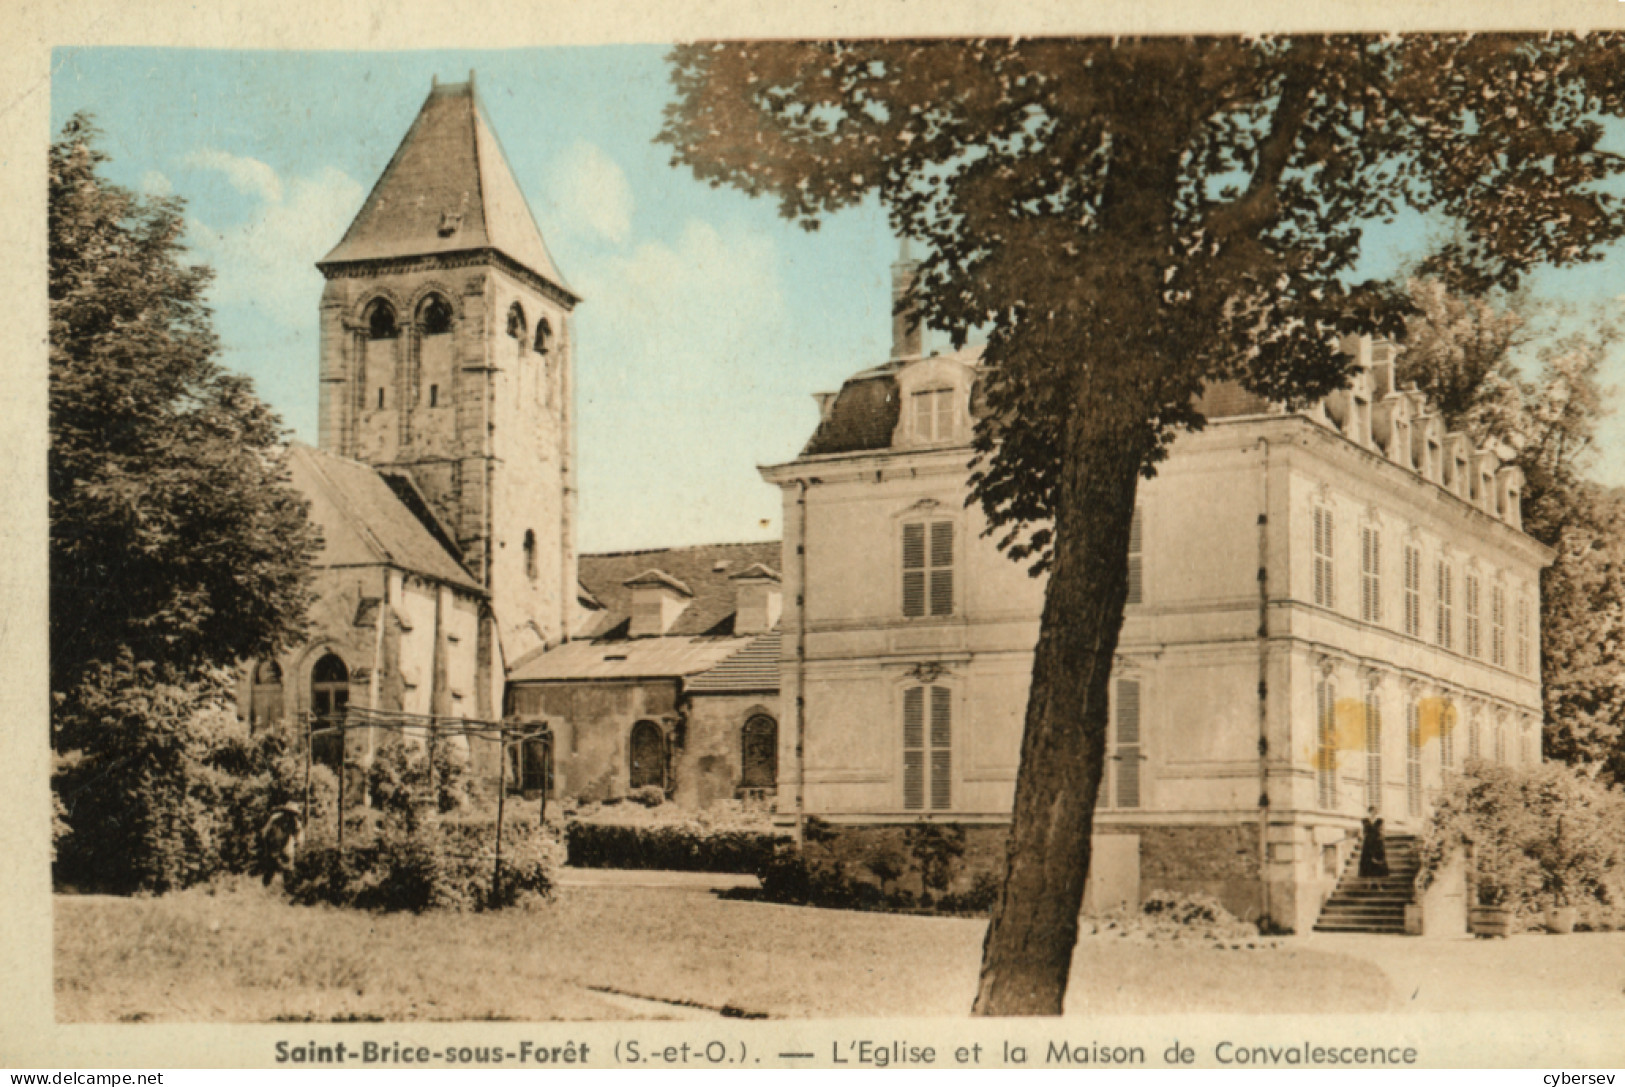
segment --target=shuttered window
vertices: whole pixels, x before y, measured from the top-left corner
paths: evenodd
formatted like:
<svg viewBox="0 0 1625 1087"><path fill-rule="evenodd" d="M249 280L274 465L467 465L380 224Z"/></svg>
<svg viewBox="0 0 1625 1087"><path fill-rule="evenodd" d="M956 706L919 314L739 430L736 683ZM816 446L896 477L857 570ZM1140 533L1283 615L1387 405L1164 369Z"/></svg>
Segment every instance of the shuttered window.
<svg viewBox="0 0 1625 1087"><path fill-rule="evenodd" d="M1407 700L1407 763L1406 767L1407 795L1407 810L1412 817L1419 817L1422 813L1422 787L1420 706L1415 698Z"/></svg>
<svg viewBox="0 0 1625 1087"><path fill-rule="evenodd" d="M1132 514L1128 551L1128 575L1127 602L1130 606L1143 603L1143 511L1137 507Z"/></svg>
<svg viewBox="0 0 1625 1087"><path fill-rule="evenodd" d="M1451 649L1453 640L1453 570L1448 562L1442 559L1436 565L1436 643L1446 649Z"/></svg>
<svg viewBox="0 0 1625 1087"><path fill-rule="evenodd" d="M1531 649L1529 605L1527 598L1520 594L1516 602L1516 669L1519 674L1527 676L1531 671Z"/></svg>
<svg viewBox="0 0 1625 1087"><path fill-rule="evenodd" d="M1501 584L1492 584L1490 607L1490 655L1491 663L1498 666L1506 666L1505 600L1505 590Z"/></svg>
<svg viewBox="0 0 1625 1087"><path fill-rule="evenodd" d="M1328 508L1316 506L1313 511L1313 598L1316 605L1330 608L1334 606L1333 553L1334 537L1332 511Z"/></svg>
<svg viewBox="0 0 1625 1087"><path fill-rule="evenodd" d="M1361 537L1361 617L1364 622L1380 623L1382 619L1381 582L1381 540L1379 531L1373 526L1362 526Z"/></svg>
<svg viewBox="0 0 1625 1087"><path fill-rule="evenodd" d="M1478 760L1482 757L1481 742L1481 727L1478 714L1475 710L1470 716L1468 736L1468 760Z"/></svg>
<svg viewBox="0 0 1625 1087"><path fill-rule="evenodd" d="M902 526L903 613L905 617L946 616L954 614L954 523L949 521L907 523Z"/></svg>
<svg viewBox="0 0 1625 1087"><path fill-rule="evenodd" d="M1404 630L1407 635L1414 637L1421 637L1421 556L1420 549L1413 545L1407 545L1404 549Z"/></svg>
<svg viewBox="0 0 1625 1087"><path fill-rule="evenodd" d="M1455 733L1458 720L1458 716L1454 703L1441 699L1438 704L1438 731L1440 747L1440 762L1443 770L1453 770L1456 761L1455 750Z"/></svg>
<svg viewBox="0 0 1625 1087"><path fill-rule="evenodd" d="M1322 678L1317 685L1317 739L1316 766L1319 804L1322 809L1335 809L1337 805L1337 762L1335 706L1335 685L1330 678Z"/></svg>
<svg viewBox="0 0 1625 1087"><path fill-rule="evenodd" d="M1114 806L1118 808L1139 808L1142 804L1141 777L1142 755L1141 722L1141 681L1132 679L1122 679L1117 682L1114 718Z"/></svg>
<svg viewBox="0 0 1625 1087"><path fill-rule="evenodd" d="M1480 631L1480 580L1476 573L1469 571L1464 578L1464 598L1465 620L1464 650L1467 655L1474 658L1481 656Z"/></svg>
<svg viewBox="0 0 1625 1087"><path fill-rule="evenodd" d="M903 693L903 803L906 810L948 810L952 803L952 696L950 688L941 686L907 687Z"/></svg>
<svg viewBox="0 0 1625 1087"><path fill-rule="evenodd" d="M1366 802L1368 808L1382 811L1383 793L1382 760L1382 731L1381 708L1378 688L1372 686L1367 689L1365 703Z"/></svg>
<svg viewBox="0 0 1625 1087"><path fill-rule="evenodd" d="M1504 723L1498 720L1495 727L1494 746L1494 759L1497 765L1504 765L1507 760L1507 753Z"/></svg>

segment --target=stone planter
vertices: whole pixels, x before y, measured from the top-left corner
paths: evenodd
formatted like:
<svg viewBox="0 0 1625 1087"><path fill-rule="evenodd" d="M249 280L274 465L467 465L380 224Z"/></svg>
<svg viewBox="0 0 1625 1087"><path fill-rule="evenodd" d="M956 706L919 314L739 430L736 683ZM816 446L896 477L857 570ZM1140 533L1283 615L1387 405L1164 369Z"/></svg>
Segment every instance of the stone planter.
<svg viewBox="0 0 1625 1087"><path fill-rule="evenodd" d="M1514 915L1511 907L1503 906L1476 906L1469 910L1469 929L1476 937L1507 937L1511 935Z"/></svg>
<svg viewBox="0 0 1625 1087"><path fill-rule="evenodd" d="M1578 910L1573 907L1552 907L1546 911L1545 924L1547 931L1554 934L1569 934L1573 932L1578 916Z"/></svg>

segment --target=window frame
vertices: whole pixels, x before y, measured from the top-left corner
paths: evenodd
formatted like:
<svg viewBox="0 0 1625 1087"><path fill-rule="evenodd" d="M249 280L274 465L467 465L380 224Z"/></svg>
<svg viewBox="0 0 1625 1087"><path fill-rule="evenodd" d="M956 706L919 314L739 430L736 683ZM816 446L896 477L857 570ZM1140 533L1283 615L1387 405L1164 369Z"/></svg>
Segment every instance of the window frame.
<svg viewBox="0 0 1625 1087"><path fill-rule="evenodd" d="M1421 548L1414 543L1406 543L1404 547L1404 631L1407 636L1421 638L1422 557Z"/></svg>
<svg viewBox="0 0 1625 1087"><path fill-rule="evenodd" d="M1335 576L1335 519L1331 507L1323 502L1317 502L1312 508L1312 599L1316 606L1332 609L1336 607Z"/></svg>
<svg viewBox="0 0 1625 1087"><path fill-rule="evenodd" d="M1361 618L1363 622L1379 624L1383 622L1381 563L1381 534L1379 526L1365 522L1361 527Z"/></svg>

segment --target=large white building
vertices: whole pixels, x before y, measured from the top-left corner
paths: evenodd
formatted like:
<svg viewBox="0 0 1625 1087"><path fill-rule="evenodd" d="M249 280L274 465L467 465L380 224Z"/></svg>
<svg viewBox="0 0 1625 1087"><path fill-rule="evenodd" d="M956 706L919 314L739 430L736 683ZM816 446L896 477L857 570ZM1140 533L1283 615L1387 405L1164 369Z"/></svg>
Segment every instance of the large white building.
<svg viewBox="0 0 1625 1087"><path fill-rule="evenodd" d="M1088 897L1101 907L1160 888L1214 892L1236 913L1308 930L1350 856L1361 814L1375 806L1395 831L1416 831L1441 780L1471 757L1518 763L1539 760L1538 574L1552 554L1520 529L1521 471L1444 425L1419 392L1395 388L1392 348L1351 342L1360 366L1352 386L1297 414L1224 386L1204 397L1207 429L1180 437L1154 480L1142 484L1131 545L1129 601L1113 679L1112 725ZM1044 585L995 550L978 508L965 505L978 351L922 356L917 337L899 328L892 358L820 398L822 421L799 457L762 473L783 490L785 534L780 812L814 814L838 827L843 854L856 862L922 819L966 826L968 870L1001 865Z"/></svg>

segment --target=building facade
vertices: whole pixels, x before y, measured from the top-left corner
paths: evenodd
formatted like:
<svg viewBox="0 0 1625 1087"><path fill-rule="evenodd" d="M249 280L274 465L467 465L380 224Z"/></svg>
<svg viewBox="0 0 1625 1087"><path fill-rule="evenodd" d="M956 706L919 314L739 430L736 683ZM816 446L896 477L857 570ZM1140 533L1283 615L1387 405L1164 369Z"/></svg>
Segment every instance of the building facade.
<svg viewBox="0 0 1625 1087"><path fill-rule="evenodd" d="M1129 600L1114 670L1107 766L1096 817L1090 903L1101 908L1159 889L1212 892L1235 912L1307 931L1352 853L1360 816L1374 806L1394 830L1420 830L1432 793L1470 757L1517 763L1539 760L1538 577L1551 554L1520 530L1520 471L1444 426L1419 392L1394 387L1392 349L1361 342L1354 383L1304 413L1288 413L1228 386L1205 396L1206 430L1181 436L1155 478L1141 485L1129 552ZM780 814L815 814L839 828L854 859L922 819L966 825L971 866L1002 863L1044 584L995 550L978 508L965 505L978 351L921 356L918 341L899 336L892 359L819 398L823 417L800 457L762 472L784 491L786 543Z"/></svg>

